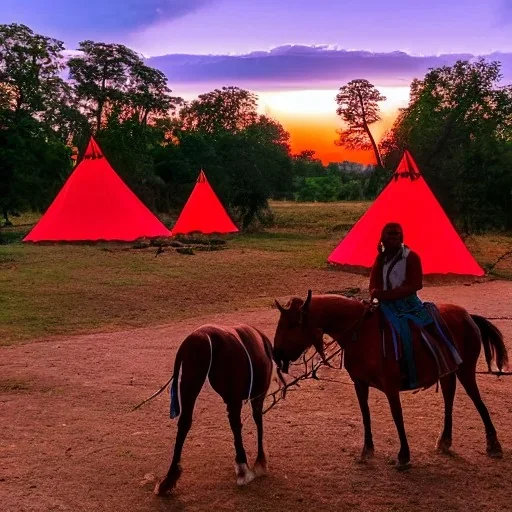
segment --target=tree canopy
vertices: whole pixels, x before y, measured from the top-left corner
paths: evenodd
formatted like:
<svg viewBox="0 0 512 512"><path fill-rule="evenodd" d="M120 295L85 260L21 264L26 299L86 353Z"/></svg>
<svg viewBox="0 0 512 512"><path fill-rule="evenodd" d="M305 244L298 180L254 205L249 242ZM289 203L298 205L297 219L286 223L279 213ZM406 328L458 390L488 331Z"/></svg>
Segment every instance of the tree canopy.
<svg viewBox="0 0 512 512"><path fill-rule="evenodd" d="M383 142L387 165L394 166L404 149L410 149L419 163L427 180L452 218L458 219L460 226L465 230L512 227L512 87L499 85L501 77L499 63L480 60L475 62L459 61L454 65L430 70L422 80L414 80L412 84L409 105L401 111L392 129Z"/></svg>
<svg viewBox="0 0 512 512"><path fill-rule="evenodd" d="M347 129L339 131L339 136L338 145L347 147L353 149L366 149L371 148L374 153L376 161L379 167L383 167L383 164L379 148L370 130L371 125L380 120L380 108L378 103L386 100L386 97L381 94L376 87L367 80L363 79L355 79L340 88L336 97L336 101L338 105L336 112L347 125Z"/></svg>
<svg viewBox="0 0 512 512"><path fill-rule="evenodd" d="M142 56L122 44L82 41L72 58L65 57L63 42L35 33L23 24L0 25L0 209L3 217L25 210L45 210L72 170L72 147L82 151L93 132L116 171L149 208L157 212L180 211L194 185L200 169L204 169L217 194L243 229L268 219L268 199L325 201L371 199L382 189L390 175L381 168L394 169L404 149L411 149L427 180L453 220L465 230L512 227L512 88L502 85L499 62L465 61L435 69L412 82L409 106L400 112L394 125L383 141L376 141L370 129L380 118L379 104L386 99L374 85L363 79L353 80L338 89L336 111L345 125L336 144L372 150L378 163L377 169L342 161L324 165L311 149L292 154L289 134L277 120L259 114L257 94L235 86L219 87L188 102L174 96L164 73L147 65Z"/></svg>

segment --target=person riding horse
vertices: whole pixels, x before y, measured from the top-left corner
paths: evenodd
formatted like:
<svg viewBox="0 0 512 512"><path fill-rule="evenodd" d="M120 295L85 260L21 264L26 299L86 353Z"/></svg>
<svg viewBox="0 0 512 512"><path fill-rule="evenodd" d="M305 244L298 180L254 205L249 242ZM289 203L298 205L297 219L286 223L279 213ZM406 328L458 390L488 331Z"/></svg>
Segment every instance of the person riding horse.
<svg viewBox="0 0 512 512"><path fill-rule="evenodd" d="M422 288L422 281L423 277L420 256L403 244L403 230L399 223L388 223L383 229L377 249L378 253L370 277L370 293L372 299L391 301L404 298L417 292Z"/></svg>
<svg viewBox="0 0 512 512"><path fill-rule="evenodd" d="M380 308L391 328L396 353L398 353L398 343L396 339L401 338L404 356L401 360L404 376L403 389L415 389L421 386L416 374L413 350L413 339L410 328L409 319L419 328L423 339L429 346L438 364L440 377L455 370L462 361L451 340L446 327L442 328L435 318L437 311L433 304L422 302L416 293L423 288L423 275L421 257L404 243L403 229L399 223L388 223L383 228L378 246L378 253L371 272L369 289L372 302Z"/></svg>
<svg viewBox="0 0 512 512"><path fill-rule="evenodd" d="M274 338L273 358L279 370L287 374L290 363L298 360L313 346L324 359L323 335L330 336L342 348L344 366L354 384L364 426L364 439L361 462L373 457L374 447L368 398L370 387L381 391L387 398L400 441L400 446L395 467L399 470L408 469L410 462L410 452L403 417L400 392L415 388L428 387L439 381L444 401L444 425L436 445L441 453L449 453L452 443L453 407L457 378L473 403L485 426L487 451L490 457L502 457L503 451L488 410L482 399L476 379L476 370L482 347L489 371L494 360L499 372L508 365L508 352L501 332L492 322L455 304L435 304L421 301L416 293L422 288L423 274L419 255L403 244L403 231L397 223L385 226L370 281L371 297L379 302L377 307L369 306L367 301L330 293L314 295L309 289L306 299L292 296L284 307L275 299L280 315ZM403 353L408 367L412 358L418 376L416 383L414 374L404 381L399 361ZM428 330L436 334L435 340Z"/></svg>

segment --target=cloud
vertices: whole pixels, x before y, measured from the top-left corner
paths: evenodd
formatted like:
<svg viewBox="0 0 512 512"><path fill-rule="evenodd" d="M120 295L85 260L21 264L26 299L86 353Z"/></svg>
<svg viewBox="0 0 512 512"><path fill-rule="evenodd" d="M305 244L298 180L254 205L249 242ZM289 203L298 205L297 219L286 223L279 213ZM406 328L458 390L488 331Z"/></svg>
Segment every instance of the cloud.
<svg viewBox="0 0 512 512"><path fill-rule="evenodd" d="M16 13L17 20L30 25L34 24L55 30L64 34L90 34L94 36L101 34L108 36L113 33L122 33L149 26L154 23L177 19L221 0L72 0L51 0L2 0L1 13Z"/></svg>
<svg viewBox="0 0 512 512"><path fill-rule="evenodd" d="M161 70L166 74L172 87L179 84L200 85L236 85L249 88L266 86L268 90L325 87L339 87L342 83L355 78L365 78L379 85L386 86L408 85L414 78L422 78L429 68L453 64L458 60L471 60L477 57L471 54L450 54L417 56L400 51L385 53L363 51L334 49L326 45L313 46L299 45L287 45L274 48L268 51L257 51L242 55L198 55L172 54L149 58L148 64ZM490 60L498 60L502 62L502 69L505 84L512 82L512 53L495 53L484 57Z"/></svg>

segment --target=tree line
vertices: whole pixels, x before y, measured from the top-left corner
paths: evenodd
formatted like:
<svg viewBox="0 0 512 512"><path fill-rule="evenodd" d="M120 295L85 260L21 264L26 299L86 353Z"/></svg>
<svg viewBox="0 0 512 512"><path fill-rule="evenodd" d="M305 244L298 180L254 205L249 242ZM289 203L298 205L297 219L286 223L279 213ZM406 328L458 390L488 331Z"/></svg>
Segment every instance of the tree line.
<svg viewBox="0 0 512 512"><path fill-rule="evenodd" d="M428 182L453 220L466 230L512 227L512 87L499 87L500 63L458 61L454 66L430 70L425 77L412 83L409 106L401 110L394 125L380 143L373 138L370 126L380 119L379 103L385 99L373 85L360 78L342 86L336 98L338 115L345 126L335 144L350 148L374 150L377 166L370 168L346 162L323 165L311 150L292 155L289 134L278 121L257 113L257 95L234 86L218 88L187 102L173 94L163 73L146 65L140 55L123 45L82 40L74 55L66 56L63 42L33 32L28 26L13 24L0 26L0 209L6 224L11 216L27 210L45 210L72 171L73 147L81 153L93 132L110 162L133 191L155 212L178 211L187 199L201 167L242 228L267 219L269 198L314 201L373 199L387 181L404 149L409 149L416 158Z"/></svg>

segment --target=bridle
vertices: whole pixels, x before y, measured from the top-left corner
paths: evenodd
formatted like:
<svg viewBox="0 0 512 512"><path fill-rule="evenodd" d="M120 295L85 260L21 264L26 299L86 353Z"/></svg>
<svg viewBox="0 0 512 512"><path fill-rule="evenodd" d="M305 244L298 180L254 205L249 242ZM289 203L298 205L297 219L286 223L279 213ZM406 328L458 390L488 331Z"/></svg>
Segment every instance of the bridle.
<svg viewBox="0 0 512 512"><path fill-rule="evenodd" d="M364 302L362 302L364 306L364 310L360 317L358 317L354 323L344 330L340 337L341 339L352 331L352 342L356 341L358 337L359 331L364 321L369 315L374 313L377 310L378 306L373 304L369 304Z"/></svg>

